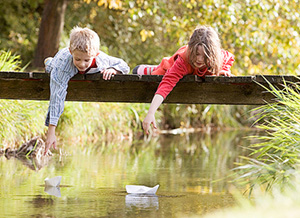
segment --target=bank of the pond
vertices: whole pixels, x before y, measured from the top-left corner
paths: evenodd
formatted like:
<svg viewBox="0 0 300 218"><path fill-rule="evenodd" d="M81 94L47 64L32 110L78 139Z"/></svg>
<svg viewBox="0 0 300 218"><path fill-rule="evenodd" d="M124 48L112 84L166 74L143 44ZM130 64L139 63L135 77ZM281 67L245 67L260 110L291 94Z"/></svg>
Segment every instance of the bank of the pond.
<svg viewBox="0 0 300 218"><path fill-rule="evenodd" d="M57 129L57 137L60 141L65 139L84 142L88 141L103 140L113 140L132 139L134 134L142 135L141 123L145 116L149 108L149 104L104 103L78 102L66 102L64 111L59 121ZM160 110L156 113L157 123L160 130L181 129L194 129L208 130L214 128L240 128L244 126L249 126L254 121L249 121L250 114L248 106L231 106L209 105L179 105L167 104L161 106ZM0 115L2 118L0 121L0 149L9 146L17 147L34 136L40 136L44 139L47 129L44 125L46 112L48 107L48 102L44 101L0 100Z"/></svg>
<svg viewBox="0 0 300 218"><path fill-rule="evenodd" d="M144 114L147 109L147 105L143 104L118 104L75 102L66 102L64 112L60 118L57 129L57 139L71 139L76 141L103 140L130 138L132 138L133 132L140 128L140 116L144 116ZM0 100L0 115L2 119L0 122L0 133L1 147L13 146L17 146L35 136L40 136L44 138L48 128L44 125L46 112L48 107L48 102L9 100Z"/></svg>

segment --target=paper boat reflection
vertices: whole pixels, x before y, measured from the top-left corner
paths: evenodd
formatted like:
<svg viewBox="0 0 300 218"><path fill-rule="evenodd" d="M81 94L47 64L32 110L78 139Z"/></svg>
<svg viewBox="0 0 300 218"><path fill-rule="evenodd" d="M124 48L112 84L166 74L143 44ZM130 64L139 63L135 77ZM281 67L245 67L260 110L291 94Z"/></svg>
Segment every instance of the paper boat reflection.
<svg viewBox="0 0 300 218"><path fill-rule="evenodd" d="M59 187L49 186L45 186L45 187L44 191L49 194L57 197L61 197L60 187L59 189Z"/></svg>
<svg viewBox="0 0 300 218"><path fill-rule="evenodd" d="M43 181L45 181L45 186L54 187L58 187L60 184L62 176L56 176L58 177L51 178L47 178Z"/></svg>
<svg viewBox="0 0 300 218"><path fill-rule="evenodd" d="M128 194L152 194L154 195L157 191L159 187L159 185L157 185L151 188L151 187L144 186L140 185L126 185L126 190Z"/></svg>
<svg viewBox="0 0 300 218"><path fill-rule="evenodd" d="M126 207L129 209L137 209L135 208L144 209L154 209L158 210L159 208L158 196L154 195L136 194L128 194L127 196L126 194L125 201Z"/></svg>

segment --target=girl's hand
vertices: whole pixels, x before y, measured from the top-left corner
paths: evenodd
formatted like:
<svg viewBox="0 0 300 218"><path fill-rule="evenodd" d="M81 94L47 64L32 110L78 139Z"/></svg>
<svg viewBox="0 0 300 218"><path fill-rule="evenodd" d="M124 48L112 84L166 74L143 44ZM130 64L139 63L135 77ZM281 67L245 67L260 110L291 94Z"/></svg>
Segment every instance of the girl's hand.
<svg viewBox="0 0 300 218"><path fill-rule="evenodd" d="M103 75L103 79L106 80L110 80L113 76L113 75L117 74L117 71L113 68L108 68L110 69L106 69L101 72Z"/></svg>
<svg viewBox="0 0 300 218"><path fill-rule="evenodd" d="M157 129L156 124L155 118L154 114L148 113L144 120L142 126L143 124L143 128L147 135L148 133L149 135L149 129L151 124L153 124L153 126L156 130Z"/></svg>
<svg viewBox="0 0 300 218"><path fill-rule="evenodd" d="M230 69L229 71L221 70L219 74L219 76L225 76L230 77L234 76L233 73L232 75Z"/></svg>

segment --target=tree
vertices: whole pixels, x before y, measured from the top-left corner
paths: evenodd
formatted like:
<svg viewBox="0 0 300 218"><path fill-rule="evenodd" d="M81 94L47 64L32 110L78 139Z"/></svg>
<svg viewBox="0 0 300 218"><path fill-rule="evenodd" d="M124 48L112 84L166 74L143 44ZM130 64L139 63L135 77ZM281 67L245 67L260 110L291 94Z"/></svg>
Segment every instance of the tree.
<svg viewBox="0 0 300 218"><path fill-rule="evenodd" d="M50 56L54 56L57 51L58 52L60 39L64 24L64 20L67 3L67 0L45 0L45 4L43 12L42 17L37 45L34 59L33 64L34 67L42 67L44 66L43 62L45 58Z"/></svg>

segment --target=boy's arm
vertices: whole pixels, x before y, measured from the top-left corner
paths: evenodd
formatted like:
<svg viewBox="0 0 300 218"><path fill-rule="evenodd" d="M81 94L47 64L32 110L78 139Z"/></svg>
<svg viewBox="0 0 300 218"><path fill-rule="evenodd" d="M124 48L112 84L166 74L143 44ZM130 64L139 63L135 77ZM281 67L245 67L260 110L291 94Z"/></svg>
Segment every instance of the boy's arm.
<svg viewBox="0 0 300 218"><path fill-rule="evenodd" d="M50 98L48 111L45 124L47 126L52 125L57 126L58 120L64 109L64 103L67 92L68 83L71 78L77 73L75 67L72 62L72 57L69 51L70 50L66 48L59 51L51 62L51 66L46 66L46 71L48 68L50 75Z"/></svg>
<svg viewBox="0 0 300 218"><path fill-rule="evenodd" d="M98 63L97 61L97 65L99 64L100 69L101 67L101 71L103 71L107 69L111 68L115 69L118 73L123 74L128 74L130 71L130 69L127 63L123 60L122 59L111 56L108 55L103 52L100 52L100 53L97 57L99 61Z"/></svg>
<svg viewBox="0 0 300 218"><path fill-rule="evenodd" d="M56 140L55 131L59 118L61 115L64 109L64 103L67 92L68 82L72 76L71 77L72 74L67 73L54 67L51 72L50 79L50 99L48 111L46 119L45 125L48 126L47 139L46 139L44 155L46 155L49 149L50 149L52 145L55 150L56 148L57 142Z"/></svg>
<svg viewBox="0 0 300 218"><path fill-rule="evenodd" d="M71 75L56 68L52 70L50 78L50 99L48 111L46 121L46 126L52 125L57 126L58 121L64 109L64 103L67 93L68 82L72 76Z"/></svg>

